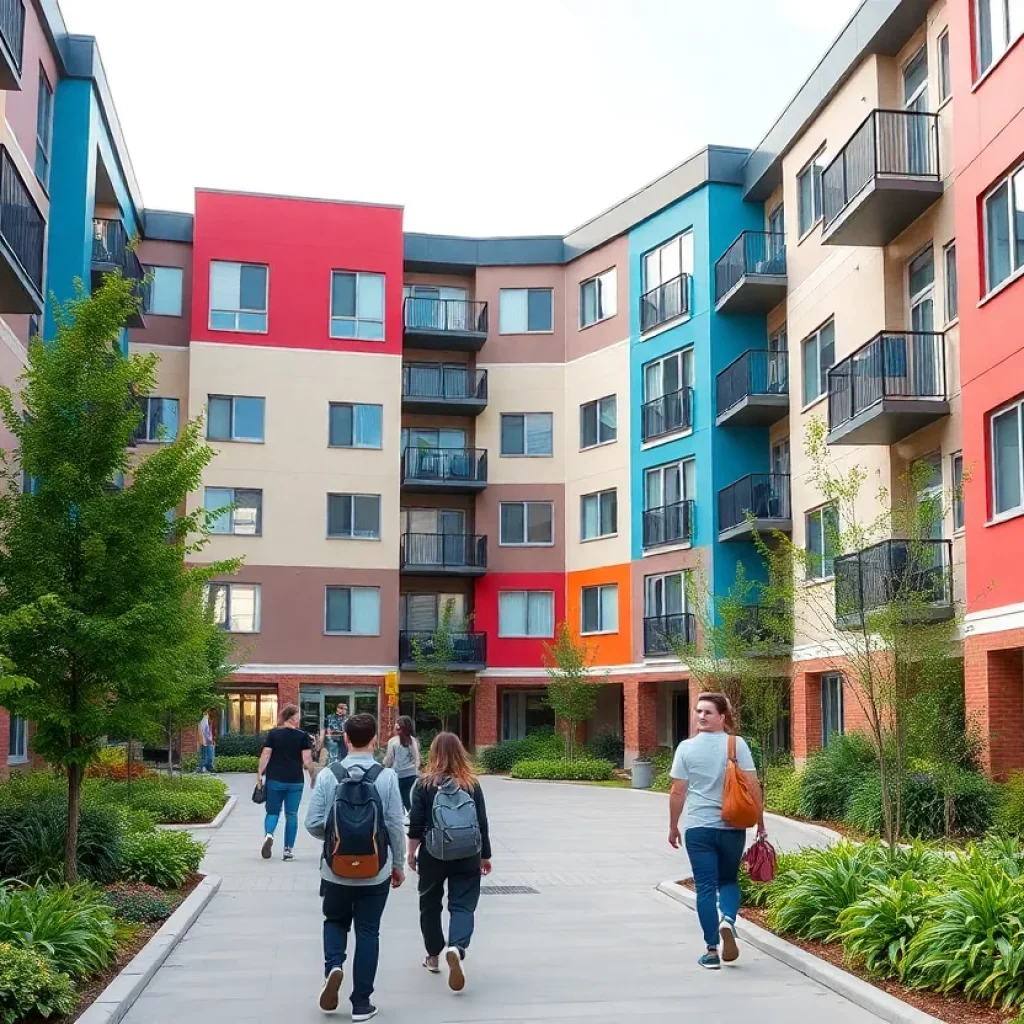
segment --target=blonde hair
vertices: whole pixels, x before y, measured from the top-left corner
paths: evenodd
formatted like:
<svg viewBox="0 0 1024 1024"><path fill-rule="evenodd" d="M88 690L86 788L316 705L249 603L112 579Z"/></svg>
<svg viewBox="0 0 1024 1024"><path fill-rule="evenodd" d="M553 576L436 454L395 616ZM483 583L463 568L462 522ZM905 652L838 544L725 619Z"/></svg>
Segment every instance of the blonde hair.
<svg viewBox="0 0 1024 1024"><path fill-rule="evenodd" d="M454 780L460 788L469 791L477 785L477 778L467 753L461 741L455 734L448 732L440 732L435 737L430 747L428 763L423 775L423 784L438 787L448 779Z"/></svg>

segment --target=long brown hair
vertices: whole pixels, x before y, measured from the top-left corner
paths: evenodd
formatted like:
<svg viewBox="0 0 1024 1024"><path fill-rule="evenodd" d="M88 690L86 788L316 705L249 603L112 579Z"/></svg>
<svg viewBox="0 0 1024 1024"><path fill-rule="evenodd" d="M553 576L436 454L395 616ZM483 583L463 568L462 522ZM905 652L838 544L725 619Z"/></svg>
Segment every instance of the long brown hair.
<svg viewBox="0 0 1024 1024"><path fill-rule="evenodd" d="M414 720L409 716L402 715L398 718L396 724L399 739L402 746L409 747L412 743L416 736Z"/></svg>
<svg viewBox="0 0 1024 1024"><path fill-rule="evenodd" d="M278 719L278 727L282 727L286 721L299 715L300 710L298 706L294 704L286 704L281 710Z"/></svg>
<svg viewBox="0 0 1024 1024"><path fill-rule="evenodd" d="M706 701L714 704L719 714L723 715L725 720L725 732L734 733L736 726L735 712L732 703L726 694L719 692L707 692L698 694L697 702Z"/></svg>
<svg viewBox="0 0 1024 1024"><path fill-rule="evenodd" d="M438 787L448 779L454 780L460 788L470 791L477 785L477 778L463 744L455 734L448 732L440 732L435 737L430 747L428 763L423 775L423 784Z"/></svg>

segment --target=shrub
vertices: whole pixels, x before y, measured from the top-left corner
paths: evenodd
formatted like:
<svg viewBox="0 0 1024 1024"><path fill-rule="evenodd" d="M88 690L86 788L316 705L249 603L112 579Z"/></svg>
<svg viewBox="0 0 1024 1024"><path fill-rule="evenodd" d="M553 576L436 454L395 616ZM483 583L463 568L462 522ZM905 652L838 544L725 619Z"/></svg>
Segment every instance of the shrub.
<svg viewBox="0 0 1024 1024"><path fill-rule="evenodd" d="M204 777L171 778L158 776L151 779L130 783L115 783L96 780L87 782L85 789L86 801L98 804L115 804L150 812L160 823L181 823L211 821L221 809L226 801L227 787L221 780Z"/></svg>
<svg viewBox="0 0 1024 1024"><path fill-rule="evenodd" d="M222 756L226 757L235 756L259 756L264 746L265 734L261 733L257 735L245 735L237 733L228 733L216 738L216 755L218 759Z"/></svg>
<svg viewBox="0 0 1024 1024"><path fill-rule="evenodd" d="M174 906L169 897L161 890L153 886L138 882L120 883L107 887L105 894L106 899L116 916L122 920L133 923L146 923L164 920L172 913Z"/></svg>
<svg viewBox="0 0 1024 1024"><path fill-rule="evenodd" d="M76 1001L69 976L54 970L47 959L36 951L19 948L7 943L0 943L0 1024L14 1024L35 1013L45 1018L70 1014L75 1009Z"/></svg>
<svg viewBox="0 0 1024 1024"><path fill-rule="evenodd" d="M0 786L0 811L8 809L16 810L21 808L46 802L56 802L67 799L66 781L62 777L51 771L20 771L11 774L10 778Z"/></svg>
<svg viewBox="0 0 1024 1024"><path fill-rule="evenodd" d="M780 766L776 767L769 766L767 778L766 804L768 811L789 817L800 815L801 774L791 767Z"/></svg>
<svg viewBox="0 0 1024 1024"><path fill-rule="evenodd" d="M800 809L802 816L812 819L831 821L839 821L844 819L851 794L863 778L877 771L877 760L874 748L868 738L859 733L832 736L825 748L811 756L801 774Z"/></svg>
<svg viewBox="0 0 1024 1024"><path fill-rule="evenodd" d="M127 780L129 776L133 779L151 777L154 773L139 760L133 761L129 772L127 746L109 746L99 749L95 759L86 772L86 777L121 781Z"/></svg>
<svg viewBox="0 0 1024 1024"><path fill-rule="evenodd" d="M570 762L563 760L547 759L541 760L518 761L513 767L512 774L515 779L527 779L575 781L599 781L611 778L615 769L611 762L592 759L582 759Z"/></svg>
<svg viewBox="0 0 1024 1024"><path fill-rule="evenodd" d="M551 730L543 730L521 739L504 741L483 750L479 757L480 764L484 771L491 774L510 773L517 762L529 759L557 759L562 757L564 752L564 741Z"/></svg>
<svg viewBox="0 0 1024 1024"><path fill-rule="evenodd" d="M1001 788L995 816L995 826L998 831L1005 834L1018 836L1024 839L1024 771L1012 775L1006 783Z"/></svg>
<svg viewBox="0 0 1024 1024"><path fill-rule="evenodd" d="M220 755L219 748L215 761L215 771L223 773L229 773L234 772L255 774L258 769L259 761L259 755ZM198 755L185 755L182 759L182 768L184 772L194 772L198 765Z"/></svg>
<svg viewBox="0 0 1024 1024"><path fill-rule="evenodd" d="M585 753L588 758L608 761L617 767L622 768L624 761L624 737L620 734L609 730L596 733L585 745Z"/></svg>
<svg viewBox="0 0 1024 1024"><path fill-rule="evenodd" d="M654 791L666 792L670 790L672 781L669 774L674 756L674 752L671 748L659 747L652 756L652 761L655 773L652 787Z"/></svg>
<svg viewBox="0 0 1024 1024"><path fill-rule="evenodd" d="M765 883L754 882L750 877L745 867L741 867L738 878L741 891L743 904L756 907L764 907L768 900L778 879L785 873L798 865L801 857L801 853L778 853L776 864L776 879L771 882Z"/></svg>
<svg viewBox="0 0 1024 1024"><path fill-rule="evenodd" d="M194 839L186 832L155 831L148 833L138 833L127 836L124 840L122 878L128 881L137 881L165 888L180 888L188 876L198 869L205 851L204 845Z"/></svg>

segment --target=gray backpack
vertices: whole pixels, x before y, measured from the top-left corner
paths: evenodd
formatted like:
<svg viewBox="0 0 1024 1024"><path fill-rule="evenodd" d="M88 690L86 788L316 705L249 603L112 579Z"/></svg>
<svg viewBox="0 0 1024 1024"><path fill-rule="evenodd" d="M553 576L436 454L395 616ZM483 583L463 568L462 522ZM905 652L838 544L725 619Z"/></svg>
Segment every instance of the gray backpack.
<svg viewBox="0 0 1024 1024"><path fill-rule="evenodd" d="M481 854L482 840L476 806L472 795L459 787L453 780L448 779L439 788L434 798L432 812L432 825L425 835L425 847L430 856L441 861L451 861L475 856Z"/></svg>

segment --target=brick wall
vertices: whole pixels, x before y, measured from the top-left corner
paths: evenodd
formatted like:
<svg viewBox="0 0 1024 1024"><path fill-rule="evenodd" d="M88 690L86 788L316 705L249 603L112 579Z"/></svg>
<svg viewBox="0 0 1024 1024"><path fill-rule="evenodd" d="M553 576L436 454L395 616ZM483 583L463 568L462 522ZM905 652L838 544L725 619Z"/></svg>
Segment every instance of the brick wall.
<svg viewBox="0 0 1024 1024"><path fill-rule="evenodd" d="M869 725L859 694L859 685L852 681L847 659L827 658L792 663L791 716L791 737L794 760L799 765L806 761L809 754L822 748L821 679L823 675L837 672L843 676L843 732L868 731Z"/></svg>
<svg viewBox="0 0 1024 1024"><path fill-rule="evenodd" d="M627 767L638 754L652 751L658 746L657 715L657 683L634 677L627 677L623 682L623 710L625 761Z"/></svg>
<svg viewBox="0 0 1024 1024"><path fill-rule="evenodd" d="M967 714L980 730L983 742L983 764L986 772L996 779L1005 779L1011 772L1024 770L1024 630L1009 630L1003 632L966 637L964 646L965 668L965 698Z"/></svg>
<svg viewBox="0 0 1024 1024"><path fill-rule="evenodd" d="M497 681L492 678L479 678L474 689L472 744L477 751L498 743L498 718Z"/></svg>

